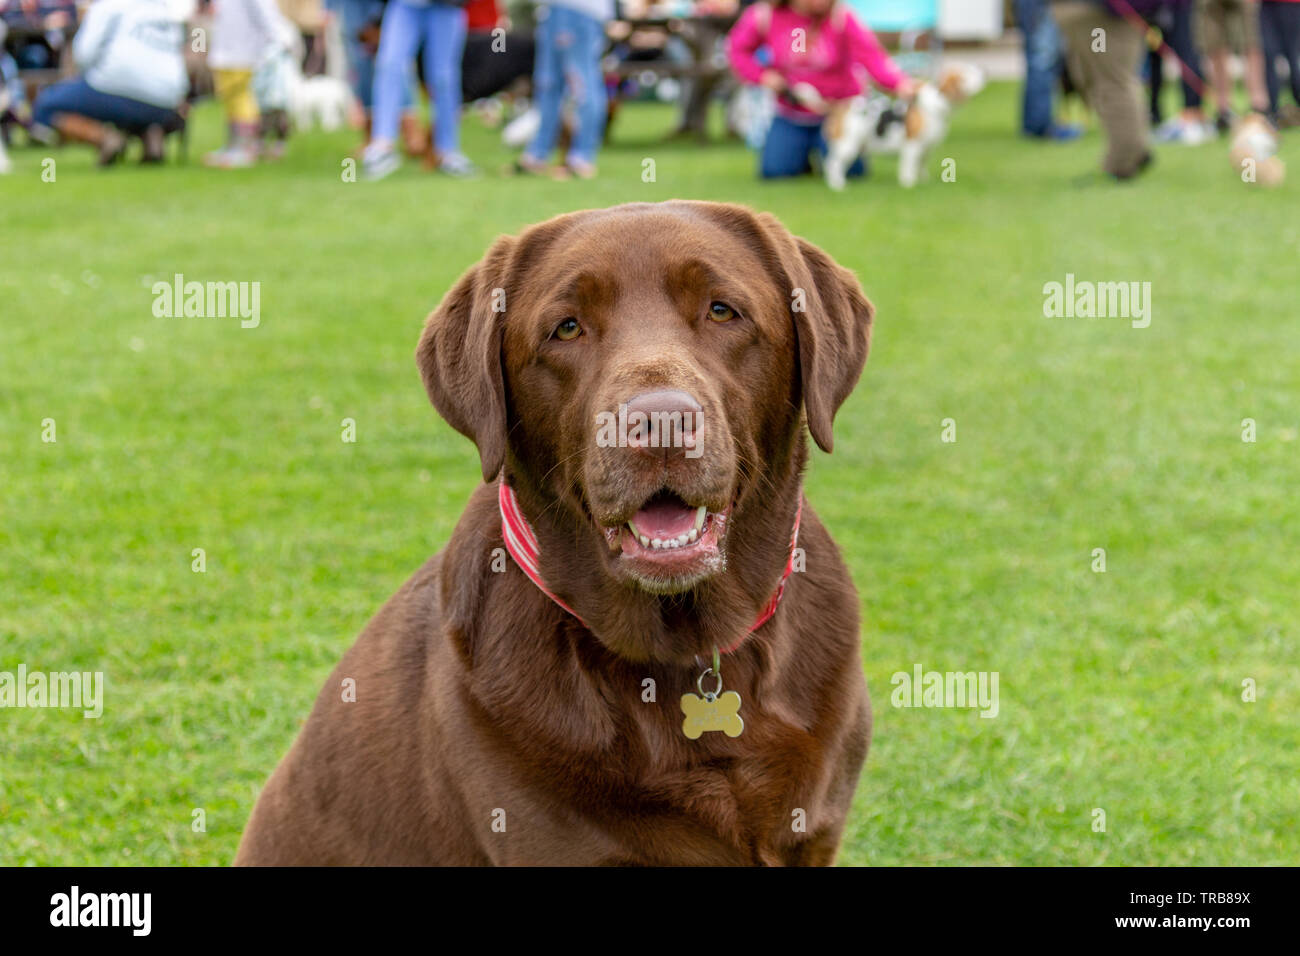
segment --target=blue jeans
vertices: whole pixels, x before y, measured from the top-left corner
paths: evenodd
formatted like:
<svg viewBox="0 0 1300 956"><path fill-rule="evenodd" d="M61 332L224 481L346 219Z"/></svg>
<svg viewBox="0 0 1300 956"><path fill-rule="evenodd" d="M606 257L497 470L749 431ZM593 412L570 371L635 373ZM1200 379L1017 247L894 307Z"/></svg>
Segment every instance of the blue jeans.
<svg viewBox="0 0 1300 956"><path fill-rule="evenodd" d="M409 67L423 39L425 80L431 87L435 146L441 154L459 153L461 94L461 62L466 36L466 14L464 8L436 3L426 7L412 6L400 0L390 0L383 18L380 44L375 63L372 130L374 139L391 141L397 138L401 111L408 91Z"/></svg>
<svg viewBox="0 0 1300 956"><path fill-rule="evenodd" d="M83 77L47 86L37 97L33 109L33 121L41 126L53 127L56 114L76 114L116 126L129 133L140 134L151 124L157 124L169 129L179 128L180 118L175 110L116 95L100 92L89 85Z"/></svg>
<svg viewBox="0 0 1300 956"><path fill-rule="evenodd" d="M371 108L374 74L374 58L361 42L358 35L361 30L374 16L377 6L374 0L327 0L327 8L338 17L348 69L348 80L354 94L365 109Z"/></svg>
<svg viewBox="0 0 1300 956"><path fill-rule="evenodd" d="M1015 20L1024 37L1026 68L1022 106L1022 132L1032 136L1045 136L1053 125L1055 87L1063 67L1062 40L1050 10L1048 0L1014 0Z"/></svg>
<svg viewBox="0 0 1300 956"><path fill-rule="evenodd" d="M766 179L798 176L811 171L810 157L814 151L822 155L826 154L826 146L819 123L807 124L796 123L778 114L773 119L764 142L760 162L760 177ZM854 178L864 176L866 169L864 161L861 157L847 170L847 175Z"/></svg>
<svg viewBox="0 0 1300 956"><path fill-rule="evenodd" d="M605 45L604 25L601 21L566 7L542 6L538 10L534 75L534 96L540 115L540 127L524 155L535 161L544 162L553 151L560 131L564 94L567 85L576 106L577 128L567 160L571 162L594 163L603 134L606 116L606 94L600 61Z"/></svg>

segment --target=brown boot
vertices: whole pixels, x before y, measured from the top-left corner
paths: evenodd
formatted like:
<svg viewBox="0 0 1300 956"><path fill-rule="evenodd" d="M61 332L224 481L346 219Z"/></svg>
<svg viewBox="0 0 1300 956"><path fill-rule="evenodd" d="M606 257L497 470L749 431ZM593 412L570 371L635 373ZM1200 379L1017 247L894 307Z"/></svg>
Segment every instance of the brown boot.
<svg viewBox="0 0 1300 956"><path fill-rule="evenodd" d="M79 114L65 113L59 115L54 126L64 138L98 147L98 166L105 167L112 165L125 151L127 144L126 136L114 128Z"/></svg>
<svg viewBox="0 0 1300 956"><path fill-rule="evenodd" d="M142 163L149 164L163 163L165 156L165 133L161 124L150 124L146 129L142 137L143 147Z"/></svg>
<svg viewBox="0 0 1300 956"><path fill-rule="evenodd" d="M431 149L431 132L423 127L416 115L408 113L401 117L400 133L405 153L411 158L425 157Z"/></svg>

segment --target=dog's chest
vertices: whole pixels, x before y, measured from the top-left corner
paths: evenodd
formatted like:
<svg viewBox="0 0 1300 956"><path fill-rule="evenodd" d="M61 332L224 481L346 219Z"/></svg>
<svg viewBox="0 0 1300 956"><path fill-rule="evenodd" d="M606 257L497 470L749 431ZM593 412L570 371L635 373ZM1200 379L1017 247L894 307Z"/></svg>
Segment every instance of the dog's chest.
<svg viewBox="0 0 1300 956"><path fill-rule="evenodd" d="M620 833L618 854L626 860L653 865L749 864L778 865L800 860L804 845L828 823L825 796L819 784L823 769L819 746L808 734L750 705L745 732L733 739L712 731L693 741L681 734L679 720L674 728L655 727L642 738L647 747L606 782L626 800L621 818L638 821Z"/></svg>

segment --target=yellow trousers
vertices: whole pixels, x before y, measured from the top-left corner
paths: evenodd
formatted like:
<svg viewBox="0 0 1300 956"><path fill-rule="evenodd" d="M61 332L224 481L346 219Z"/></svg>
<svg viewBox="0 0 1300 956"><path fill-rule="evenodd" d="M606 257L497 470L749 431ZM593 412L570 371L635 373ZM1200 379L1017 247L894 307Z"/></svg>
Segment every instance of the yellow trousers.
<svg viewBox="0 0 1300 956"><path fill-rule="evenodd" d="M233 123L256 124L260 118L258 106L252 90L252 70L217 69L213 71L216 95L222 105L228 120Z"/></svg>

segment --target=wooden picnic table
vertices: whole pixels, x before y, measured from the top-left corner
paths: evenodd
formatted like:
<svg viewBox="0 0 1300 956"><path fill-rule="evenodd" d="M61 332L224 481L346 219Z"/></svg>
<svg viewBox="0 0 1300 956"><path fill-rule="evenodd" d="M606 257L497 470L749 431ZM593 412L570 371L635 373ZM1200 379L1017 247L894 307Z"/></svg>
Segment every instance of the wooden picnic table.
<svg viewBox="0 0 1300 956"><path fill-rule="evenodd" d="M656 34L679 37L691 55L688 62L673 62L663 59L648 61L629 60L619 64L614 71L619 77L633 77L649 72L661 77L691 80L683 107L680 122L672 136L692 135L701 142L708 141L708 109L717 88L730 77L730 69L719 53L721 39L727 34L738 18L738 14L671 17L653 17L631 18L612 21L606 29L610 39L621 42L634 40L638 35Z"/></svg>

